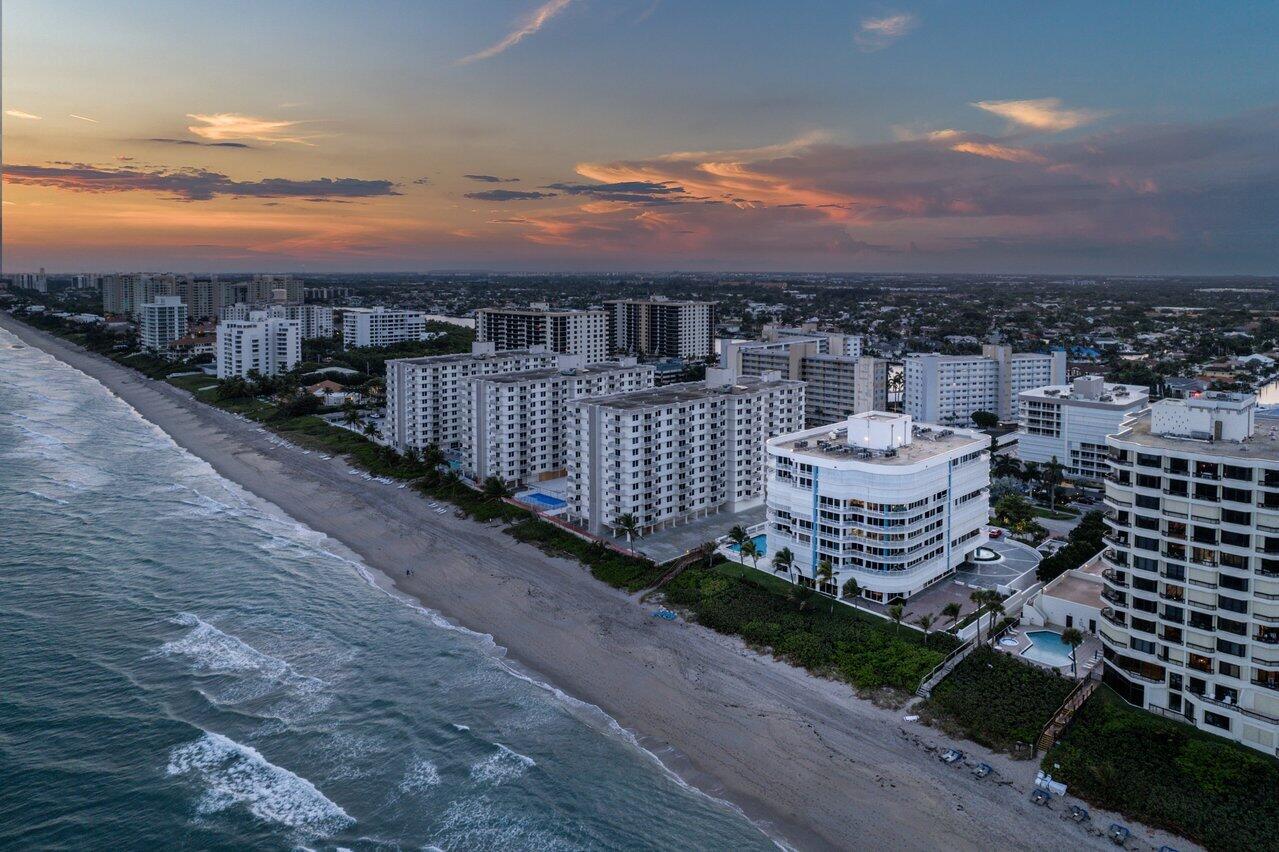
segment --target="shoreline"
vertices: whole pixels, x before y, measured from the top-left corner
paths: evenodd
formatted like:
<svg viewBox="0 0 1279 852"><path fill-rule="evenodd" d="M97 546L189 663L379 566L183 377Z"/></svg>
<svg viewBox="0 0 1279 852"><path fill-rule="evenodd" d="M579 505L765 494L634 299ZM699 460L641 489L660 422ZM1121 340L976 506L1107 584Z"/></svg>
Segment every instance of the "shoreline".
<svg viewBox="0 0 1279 852"><path fill-rule="evenodd" d="M98 381L219 474L293 519L337 542L380 576L369 581L411 599L464 631L489 636L516 675L603 714L682 783L738 809L770 837L800 848L989 849L1052 849L1109 848L1108 842L1026 801L1036 764L1006 758L965 743L965 750L995 766L1011 786L978 781L962 769L945 766L919 743L949 746L947 738L855 697L847 685L820 679L749 650L739 641L682 621L657 623L634 597L594 580L578 563L546 555L503 534L499 528L432 512L419 493L353 478L345 459L302 454L257 425L195 400L184 392L0 314L0 327ZM1155 846L1175 838L1138 828Z"/></svg>

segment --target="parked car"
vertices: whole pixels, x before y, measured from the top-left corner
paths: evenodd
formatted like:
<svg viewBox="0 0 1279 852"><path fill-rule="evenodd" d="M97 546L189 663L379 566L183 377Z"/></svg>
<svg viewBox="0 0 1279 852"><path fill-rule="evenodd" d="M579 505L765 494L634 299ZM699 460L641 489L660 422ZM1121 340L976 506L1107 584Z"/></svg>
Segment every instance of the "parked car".
<svg viewBox="0 0 1279 852"><path fill-rule="evenodd" d="M1003 534L1003 529L993 528L989 530L988 535L990 539L997 539L1001 538Z"/></svg>

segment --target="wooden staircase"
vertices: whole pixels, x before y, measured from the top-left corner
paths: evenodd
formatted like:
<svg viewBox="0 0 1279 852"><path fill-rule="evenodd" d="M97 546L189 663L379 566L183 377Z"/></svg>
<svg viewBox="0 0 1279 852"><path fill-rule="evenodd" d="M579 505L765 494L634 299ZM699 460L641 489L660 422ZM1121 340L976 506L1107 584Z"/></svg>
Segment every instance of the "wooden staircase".
<svg viewBox="0 0 1279 852"><path fill-rule="evenodd" d="M1056 740L1071 720L1076 712L1101 684L1097 679L1090 676L1079 682L1040 734L1036 744L1036 753L1046 752L1055 744Z"/></svg>

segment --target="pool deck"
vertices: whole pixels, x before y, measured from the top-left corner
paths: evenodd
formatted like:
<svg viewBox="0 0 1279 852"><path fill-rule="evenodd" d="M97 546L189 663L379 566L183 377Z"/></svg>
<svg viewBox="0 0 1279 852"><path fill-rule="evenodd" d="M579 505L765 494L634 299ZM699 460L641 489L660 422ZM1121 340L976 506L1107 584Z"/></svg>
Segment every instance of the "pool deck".
<svg viewBox="0 0 1279 852"><path fill-rule="evenodd" d="M678 558L727 534L732 527L741 525L745 529L765 521L766 509L762 504L736 512L726 510L658 531L649 533L635 540L633 546L636 551L658 564L662 564ZM623 548L628 547L624 537L604 537ZM760 566L765 565L765 559L761 555Z"/></svg>
<svg viewBox="0 0 1279 852"><path fill-rule="evenodd" d="M1018 643L1016 647L1002 645L996 642L994 648L999 651L1021 659L1025 662L1055 671L1067 677L1071 676L1071 666L1067 664L1058 668L1022 655L1032 644L1027 635L1028 632L1045 631L1059 633L1065 628L1054 625L1046 627L1016 627L1005 636L1016 639ZM1101 663L1102 644L1097 637L1083 631L1084 641L1076 650L1079 678L1088 677Z"/></svg>

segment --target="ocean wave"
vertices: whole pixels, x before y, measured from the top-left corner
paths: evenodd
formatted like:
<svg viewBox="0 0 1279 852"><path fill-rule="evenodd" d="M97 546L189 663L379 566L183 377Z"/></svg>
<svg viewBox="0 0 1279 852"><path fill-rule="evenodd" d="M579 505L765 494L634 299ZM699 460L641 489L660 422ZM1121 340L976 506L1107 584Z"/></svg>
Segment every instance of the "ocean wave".
<svg viewBox="0 0 1279 852"><path fill-rule="evenodd" d="M585 848L538 826L526 808L515 813L499 808L487 795L453 801L441 817L437 835L431 841L435 848L448 850L459 849L517 849L547 852Z"/></svg>
<svg viewBox="0 0 1279 852"><path fill-rule="evenodd" d="M471 766L470 776L473 781L490 784L496 786L521 777L531 768L537 765L533 758L519 753L500 743L494 743L498 749L495 753Z"/></svg>
<svg viewBox="0 0 1279 852"><path fill-rule="evenodd" d="M410 765L398 786L399 793L415 793L439 785L442 781L440 773L436 765L431 761L424 758L417 758Z"/></svg>
<svg viewBox="0 0 1279 852"><path fill-rule="evenodd" d="M29 490L24 493L52 503L63 505L68 505L68 501L60 498L55 497L33 490Z"/></svg>
<svg viewBox="0 0 1279 852"><path fill-rule="evenodd" d="M213 814L239 806L260 820L284 826L308 837L329 836L357 822L343 808L328 798L308 780L267 760L259 751L220 734L204 731L202 736L193 742L176 747L170 752L167 774L171 776L195 776L204 787L196 806L199 814Z"/></svg>
<svg viewBox="0 0 1279 852"><path fill-rule="evenodd" d="M201 690L201 694L216 704L237 704L256 699L281 691L294 700L278 704L271 710L272 714L286 719L323 709L332 698L321 694L330 685L325 680L299 672L287 661L264 652L192 614L183 612L171 619L176 623L192 628L185 636L162 644L158 652L160 656L186 658L196 673L231 676L235 680L211 694Z"/></svg>

